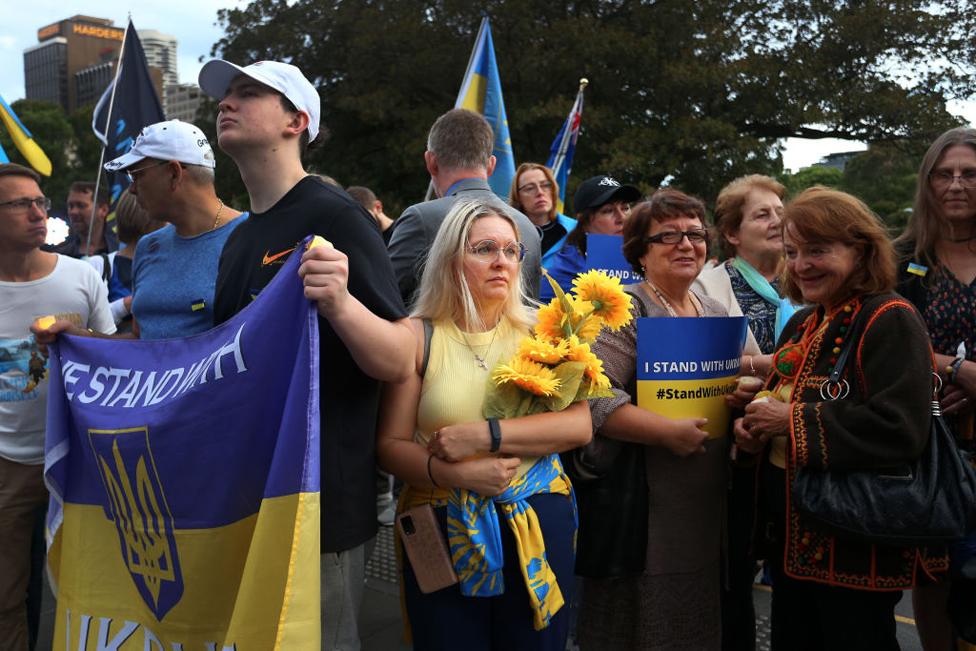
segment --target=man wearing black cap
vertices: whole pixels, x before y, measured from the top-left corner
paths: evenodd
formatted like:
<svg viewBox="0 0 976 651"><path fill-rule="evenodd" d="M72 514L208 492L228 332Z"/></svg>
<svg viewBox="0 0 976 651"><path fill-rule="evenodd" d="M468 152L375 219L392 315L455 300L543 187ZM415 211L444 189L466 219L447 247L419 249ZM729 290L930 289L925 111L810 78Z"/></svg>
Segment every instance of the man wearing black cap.
<svg viewBox="0 0 976 651"><path fill-rule="evenodd" d="M567 237L563 247L546 269L549 274L564 290L569 291L576 275L587 270L586 255L586 238L588 234L621 235L632 203L640 199L641 193L635 186L621 184L607 174L586 179L578 188L574 196L573 207L576 212L577 226ZM554 292L547 281L541 284L540 299L545 302L553 298Z"/></svg>

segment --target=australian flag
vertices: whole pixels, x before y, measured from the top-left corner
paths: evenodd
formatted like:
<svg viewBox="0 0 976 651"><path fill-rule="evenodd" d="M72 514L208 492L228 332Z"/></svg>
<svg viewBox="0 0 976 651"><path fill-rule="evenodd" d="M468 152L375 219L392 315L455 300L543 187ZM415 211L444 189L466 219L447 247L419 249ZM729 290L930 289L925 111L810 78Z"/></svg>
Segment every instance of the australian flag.
<svg viewBox="0 0 976 651"><path fill-rule="evenodd" d="M162 105L153 85L144 51L131 19L126 29L124 42L115 80L106 89L94 110L92 127L95 134L105 147L105 160L111 160L127 152L142 129L146 126L166 120ZM114 210L115 203L128 184L128 178L124 172L103 173L110 189L113 209L107 219L105 232L108 248L113 250L118 248Z"/></svg>

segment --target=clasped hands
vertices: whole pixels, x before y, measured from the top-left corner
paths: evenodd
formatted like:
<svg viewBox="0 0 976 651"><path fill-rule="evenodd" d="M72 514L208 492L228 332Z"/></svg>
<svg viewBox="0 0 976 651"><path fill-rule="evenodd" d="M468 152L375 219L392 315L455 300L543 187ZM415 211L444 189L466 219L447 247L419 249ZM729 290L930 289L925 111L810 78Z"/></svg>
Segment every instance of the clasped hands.
<svg viewBox="0 0 976 651"><path fill-rule="evenodd" d="M775 400L764 400L756 402L752 402L745 406L745 416L734 420L733 431L737 446L744 451L754 454L760 451L768 440L776 436L787 436L789 432L791 408L790 404Z"/></svg>

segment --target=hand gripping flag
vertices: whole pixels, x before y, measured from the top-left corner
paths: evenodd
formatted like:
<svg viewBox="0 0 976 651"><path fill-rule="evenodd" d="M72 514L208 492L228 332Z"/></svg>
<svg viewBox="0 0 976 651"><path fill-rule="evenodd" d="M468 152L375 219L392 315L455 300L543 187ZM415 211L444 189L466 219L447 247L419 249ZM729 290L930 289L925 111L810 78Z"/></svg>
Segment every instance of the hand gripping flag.
<svg viewBox="0 0 976 651"><path fill-rule="evenodd" d="M515 175L515 165L511 139L502 93L499 73L494 51L489 20L486 16L481 23L473 51L454 108L464 108L482 114L491 126L495 136L493 154L496 158L496 165L493 173L488 180L493 191L502 198L507 198Z"/></svg>
<svg viewBox="0 0 976 651"><path fill-rule="evenodd" d="M10 136L15 146L30 166L34 168L37 172L45 176L50 176L52 172L52 164L44 152L34 140L31 133L4 99L0 95L0 120ZM0 146L0 163L10 162L4 150Z"/></svg>
<svg viewBox="0 0 976 651"><path fill-rule="evenodd" d="M584 78L580 80L579 90L573 105L566 119L551 145L549 159L545 165L551 170L559 188L559 194L556 209L559 213L563 213L568 178L571 172L572 164L581 124L585 88L588 84L588 80Z"/></svg>
<svg viewBox="0 0 976 651"><path fill-rule="evenodd" d="M139 342L62 336L51 354L45 477L52 496L48 516L48 566L57 594L54 650L110 649L120 651L318 649L320 645L318 328L315 308L304 296L297 270L301 256L293 256L254 302L229 321L208 332L184 339Z"/></svg>

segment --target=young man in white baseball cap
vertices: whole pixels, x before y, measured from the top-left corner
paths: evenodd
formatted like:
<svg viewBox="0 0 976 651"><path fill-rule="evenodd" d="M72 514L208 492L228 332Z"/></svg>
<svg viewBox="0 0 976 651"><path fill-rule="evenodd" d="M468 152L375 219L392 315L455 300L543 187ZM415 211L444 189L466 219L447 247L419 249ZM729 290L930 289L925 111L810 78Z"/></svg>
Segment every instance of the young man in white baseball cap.
<svg viewBox="0 0 976 651"><path fill-rule="evenodd" d="M317 301L320 318L321 395L323 649L360 649L357 621L365 573L365 545L375 534L375 434L381 382L400 382L414 370L416 344L378 227L368 213L344 191L307 174L300 159L306 147L319 133L320 100L315 88L296 66L266 60L243 67L221 60L208 61L199 74L199 84L206 93L218 100L217 132L219 146L235 160L251 200L251 216L226 242L218 275L215 322L222 323L250 303L306 235L321 235L335 247L319 246L303 253L302 275L307 298Z"/></svg>
<svg viewBox="0 0 976 651"><path fill-rule="evenodd" d="M214 291L220 254L228 237L243 220L237 218L243 214L227 205L217 196L214 185L215 156L206 136L193 124L172 120L144 127L129 152L105 164L107 171L126 171L131 181L129 191L153 219L169 222L167 226L141 238L136 248L133 266L133 295L131 309L138 325L140 339L157 339L187 336L208 330L213 324Z"/></svg>

